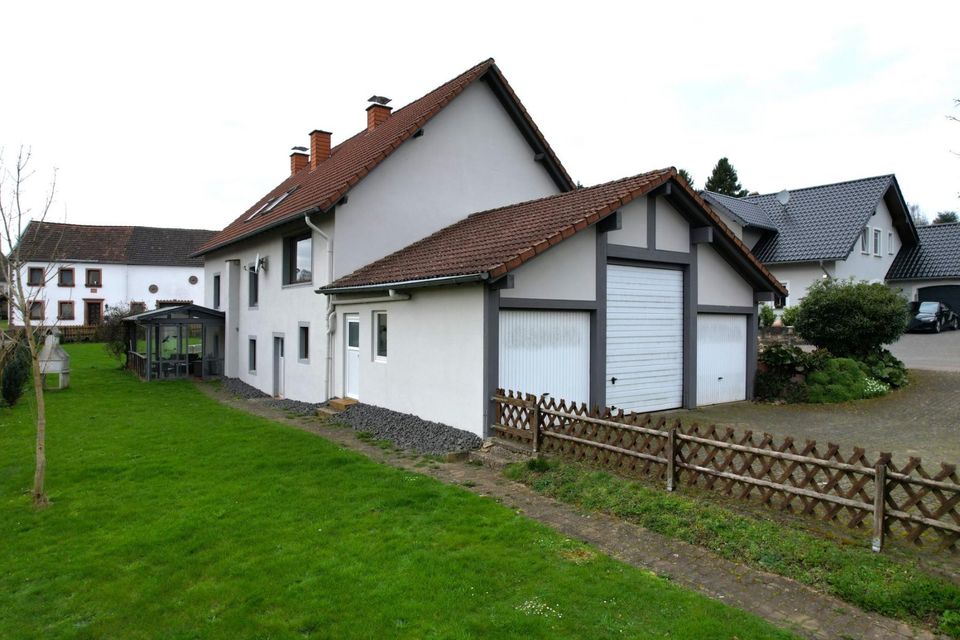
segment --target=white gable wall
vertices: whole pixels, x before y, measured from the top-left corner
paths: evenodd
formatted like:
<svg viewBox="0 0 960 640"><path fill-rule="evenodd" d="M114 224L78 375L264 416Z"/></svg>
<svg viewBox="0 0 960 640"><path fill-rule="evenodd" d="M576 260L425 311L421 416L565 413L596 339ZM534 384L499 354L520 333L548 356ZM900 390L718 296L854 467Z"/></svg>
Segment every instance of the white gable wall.
<svg viewBox="0 0 960 640"><path fill-rule="evenodd" d="M485 82L475 82L424 126L424 135L405 142L350 192L347 204L337 209L337 241L334 276L340 277L453 223L471 213L558 193L558 188L542 165L534 160L534 152Z"/></svg>
<svg viewBox="0 0 960 640"><path fill-rule="evenodd" d="M697 267L698 305L734 306L749 307L754 304L753 287L744 278L719 255L713 247L708 244L702 244L697 247Z"/></svg>
<svg viewBox="0 0 960 640"><path fill-rule="evenodd" d="M899 235L893 225L892 217L884 201L881 200L874 215L868 220L866 224L870 231L868 237L870 241L869 254L862 253L859 236L856 241L850 254L846 260L838 262L836 266L836 277L841 278L853 277L858 280L865 280L871 282L883 282L888 271L894 259L902 244ZM873 255L873 229L879 229L881 233L881 251L879 256ZM893 246L889 247L888 238L891 231L893 235Z"/></svg>
<svg viewBox="0 0 960 640"><path fill-rule="evenodd" d="M596 300L596 232L594 226L581 231L572 237L551 248L512 272L514 280L514 287L510 289L502 289L499 295L503 298L522 298L591 301Z"/></svg>

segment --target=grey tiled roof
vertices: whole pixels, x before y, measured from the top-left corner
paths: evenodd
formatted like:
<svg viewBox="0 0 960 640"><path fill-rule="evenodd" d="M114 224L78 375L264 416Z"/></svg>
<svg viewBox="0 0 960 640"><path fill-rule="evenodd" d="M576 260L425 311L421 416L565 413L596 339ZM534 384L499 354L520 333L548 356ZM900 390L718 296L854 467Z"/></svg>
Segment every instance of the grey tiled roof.
<svg viewBox="0 0 960 640"><path fill-rule="evenodd" d="M747 199L734 197L704 190L701 195L711 204L718 205L734 216L745 226L750 226L770 230L778 230L766 213L755 203Z"/></svg>
<svg viewBox="0 0 960 640"><path fill-rule="evenodd" d="M764 211L779 231L762 239L754 248L754 253L764 264L824 260L841 260L847 258L859 235L894 180L893 174L834 184L791 190L789 204L784 208L778 201L775 194L744 197L745 202L755 205Z"/></svg>
<svg viewBox="0 0 960 640"><path fill-rule="evenodd" d="M937 278L960 278L960 223L950 223L916 227L920 240L916 246L901 248L887 274L887 279L894 280L928 279Z"/></svg>

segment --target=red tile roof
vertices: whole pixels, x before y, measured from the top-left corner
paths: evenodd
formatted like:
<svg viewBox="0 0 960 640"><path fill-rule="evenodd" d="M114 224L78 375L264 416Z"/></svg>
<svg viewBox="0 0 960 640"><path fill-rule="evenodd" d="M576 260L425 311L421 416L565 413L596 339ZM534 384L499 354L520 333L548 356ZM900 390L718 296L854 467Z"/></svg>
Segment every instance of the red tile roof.
<svg viewBox="0 0 960 640"><path fill-rule="evenodd" d="M329 158L320 163L316 169L305 169L286 179L225 228L198 249L198 254L209 252L297 217L314 208L325 210L337 203L348 191L471 84L489 73L494 74L561 174L564 181L572 188L573 182L491 58L477 65L395 112L381 124L372 130L365 129L334 147ZM279 204L266 213L249 220L250 216L268 202L292 189L296 189Z"/></svg>
<svg viewBox="0 0 960 640"><path fill-rule="evenodd" d="M425 238L333 282L320 290L340 290L422 280L486 274L487 278L494 279L514 269L544 251L672 179L702 208L703 212L772 286L784 296L787 291L733 234L702 199L682 179L678 179L676 168L667 168L569 192L474 214Z"/></svg>

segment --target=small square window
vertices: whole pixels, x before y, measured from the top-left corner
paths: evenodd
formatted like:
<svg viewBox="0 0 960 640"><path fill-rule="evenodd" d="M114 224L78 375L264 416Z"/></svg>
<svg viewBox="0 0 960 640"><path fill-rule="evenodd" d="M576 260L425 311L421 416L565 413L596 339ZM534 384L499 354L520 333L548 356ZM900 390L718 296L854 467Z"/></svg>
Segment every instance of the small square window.
<svg viewBox="0 0 960 640"><path fill-rule="evenodd" d="M299 330L299 352L298 356L301 361L305 361L309 359L309 326L300 325Z"/></svg>
<svg viewBox="0 0 960 640"><path fill-rule="evenodd" d="M75 273L73 268L61 268L58 273L58 285L62 287L73 287L75 284Z"/></svg>
<svg viewBox="0 0 960 640"><path fill-rule="evenodd" d="M63 320L73 320L75 317L75 309L73 301L60 301L58 304L58 319Z"/></svg>
<svg viewBox="0 0 960 640"><path fill-rule="evenodd" d="M221 282L221 278L219 274L213 276L213 306L215 309L219 309L220 305L221 288L220 284Z"/></svg>
<svg viewBox="0 0 960 640"><path fill-rule="evenodd" d="M101 269L86 269L86 276L85 282L87 287L97 288L102 286L102 273Z"/></svg>
<svg viewBox="0 0 960 640"><path fill-rule="evenodd" d="M27 286L41 287L44 286L44 269L41 267L30 267L28 270Z"/></svg>
<svg viewBox="0 0 960 640"><path fill-rule="evenodd" d="M45 319L44 312L44 303L41 301L34 301L30 303L29 316L30 320L35 320L42 321Z"/></svg>
<svg viewBox="0 0 960 640"><path fill-rule="evenodd" d="M256 355L257 357L256 349L257 343L256 339L249 339L248 348L248 368L250 372L256 372Z"/></svg>
<svg viewBox="0 0 960 640"><path fill-rule="evenodd" d="M387 312L374 312L375 345L374 353L376 361L386 361L387 355Z"/></svg>

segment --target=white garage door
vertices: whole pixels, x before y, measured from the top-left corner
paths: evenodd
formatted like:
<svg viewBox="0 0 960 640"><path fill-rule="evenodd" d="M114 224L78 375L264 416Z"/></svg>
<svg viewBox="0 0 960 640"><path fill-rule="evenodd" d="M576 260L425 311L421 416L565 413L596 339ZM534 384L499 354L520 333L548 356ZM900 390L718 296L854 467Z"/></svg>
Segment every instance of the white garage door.
<svg viewBox="0 0 960 640"><path fill-rule="evenodd" d="M707 405L746 399L746 360L748 316L740 315L698 314L697 405Z"/></svg>
<svg viewBox="0 0 960 640"><path fill-rule="evenodd" d="M505 389L538 395L547 393L558 399L587 403L589 399L590 347L590 312L501 310L499 314L499 386Z"/></svg>
<svg viewBox="0 0 960 640"><path fill-rule="evenodd" d="M607 315L606 404L627 411L650 411L674 408L682 406L683 378L683 276L680 270L607 265Z"/></svg>

